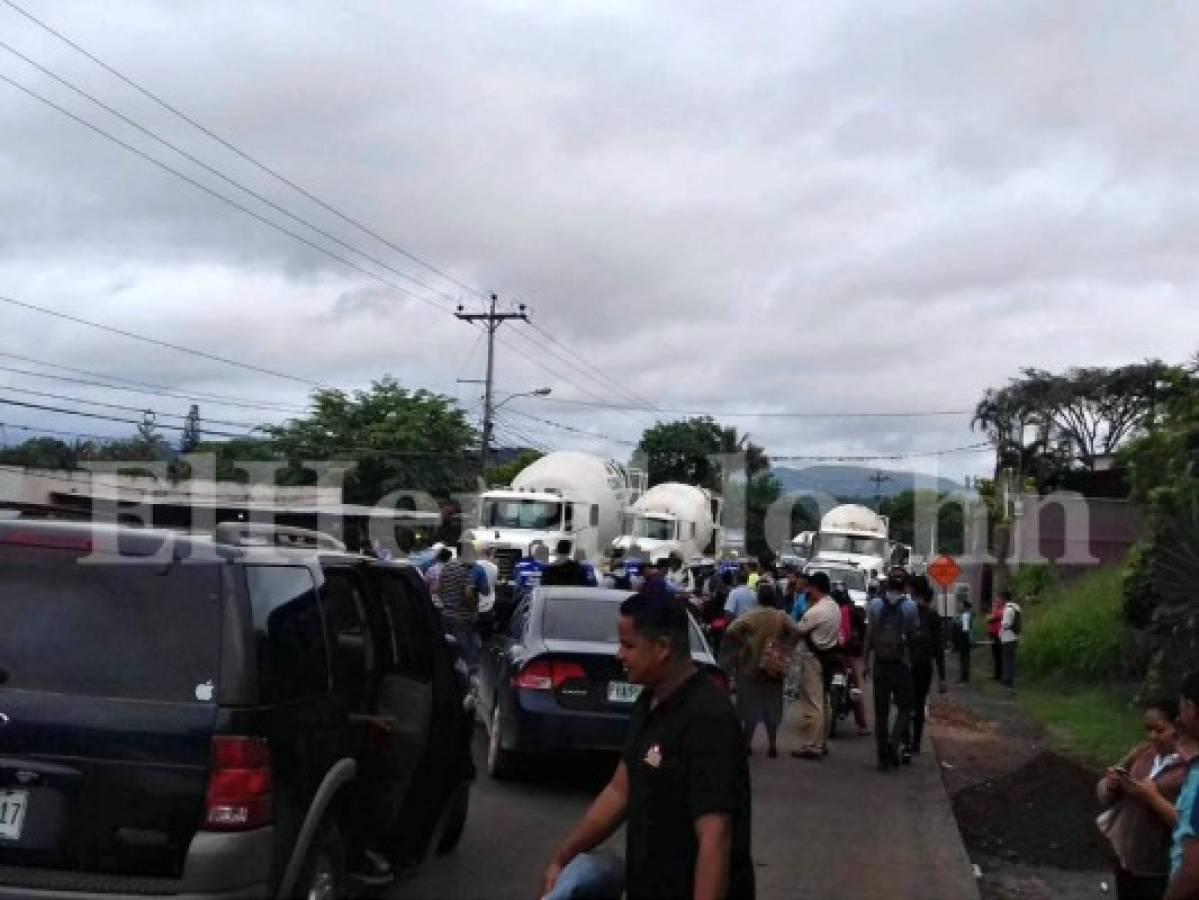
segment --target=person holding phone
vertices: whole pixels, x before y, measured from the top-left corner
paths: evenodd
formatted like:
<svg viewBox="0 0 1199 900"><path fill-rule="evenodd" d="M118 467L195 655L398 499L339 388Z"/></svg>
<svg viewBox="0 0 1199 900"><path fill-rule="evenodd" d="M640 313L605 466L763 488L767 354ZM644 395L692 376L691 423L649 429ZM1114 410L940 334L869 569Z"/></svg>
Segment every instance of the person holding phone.
<svg viewBox="0 0 1199 900"><path fill-rule="evenodd" d="M1096 822L1108 843L1115 865L1115 877L1118 900L1162 900L1168 883L1170 835L1178 820L1175 803L1181 791L1187 768L1187 760L1194 755L1194 749L1186 741L1180 746L1177 724L1179 708L1176 700L1165 699L1149 703L1144 709L1143 724L1147 741L1132 750L1117 764L1107 769L1096 788L1103 811Z"/></svg>

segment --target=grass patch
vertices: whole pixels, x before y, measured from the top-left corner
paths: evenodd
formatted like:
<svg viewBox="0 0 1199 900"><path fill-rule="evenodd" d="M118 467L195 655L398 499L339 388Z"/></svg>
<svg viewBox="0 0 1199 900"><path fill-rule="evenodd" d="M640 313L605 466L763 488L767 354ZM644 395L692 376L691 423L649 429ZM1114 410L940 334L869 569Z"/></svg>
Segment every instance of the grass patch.
<svg viewBox="0 0 1199 900"><path fill-rule="evenodd" d="M1123 573L1121 567L1109 567L1048 585L1040 599L1023 604L1025 624L1020 651L1020 668L1030 676L1043 678L1051 676L1079 683L1124 677L1127 669L1128 651L1123 613Z"/></svg>
<svg viewBox="0 0 1199 900"><path fill-rule="evenodd" d="M1035 682L1022 684L1018 691L1018 704L1030 716L1048 726L1050 743L1055 749L1095 766L1111 765L1144 739L1138 712L1132 701L1135 691L1135 685L1107 685L1067 686Z"/></svg>

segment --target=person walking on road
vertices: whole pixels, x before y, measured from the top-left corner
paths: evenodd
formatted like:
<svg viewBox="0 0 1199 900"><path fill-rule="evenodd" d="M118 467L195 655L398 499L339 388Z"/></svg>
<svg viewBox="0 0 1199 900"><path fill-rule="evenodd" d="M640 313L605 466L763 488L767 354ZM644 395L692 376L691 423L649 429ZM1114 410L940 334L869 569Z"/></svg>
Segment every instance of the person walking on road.
<svg viewBox="0 0 1199 900"><path fill-rule="evenodd" d="M1011 591L1003 590L998 593L998 601L994 603L987 621L991 645L993 668L993 681L1003 681L1004 677L1002 643L1000 638L1003 616L1006 605L1011 599Z"/></svg>
<svg viewBox="0 0 1199 900"><path fill-rule="evenodd" d="M744 729L747 754L752 754L752 742L759 723L764 724L767 734L769 759L777 757L777 736L784 710L784 680L791 666L796 646L800 639L798 628L784 612L767 603L739 617L726 632L721 645L722 665L734 676L736 687L736 708Z"/></svg>
<svg viewBox="0 0 1199 900"><path fill-rule="evenodd" d="M476 564L474 546L471 541L463 541L459 548L458 556L443 565L440 576L441 612L446 631L455 638L472 677L477 673L479 658L479 639L476 629L476 624L480 599L488 594L489 589L485 570Z"/></svg>
<svg viewBox="0 0 1199 900"><path fill-rule="evenodd" d="M969 600L963 600L961 609L953 624L952 640L959 659L959 683L965 684L969 683L972 646L972 633L973 619L972 606Z"/></svg>
<svg viewBox="0 0 1199 900"><path fill-rule="evenodd" d="M849 676L849 689L858 735L862 737L869 736L871 732L866 714L863 692L864 649L866 630L866 612L855 604L845 591L834 593L841 612L841 651L846 670Z"/></svg>
<svg viewBox="0 0 1199 900"><path fill-rule="evenodd" d="M1022 611L1019 605L1009 596L1004 605L999 636L1002 649L1003 667L1003 683L1009 688L1014 689L1017 671L1017 659L1018 649L1022 627Z"/></svg>
<svg viewBox="0 0 1199 900"><path fill-rule="evenodd" d="M935 666L940 693L946 693L944 641L941 618L932 605L934 594L931 584L925 576L915 576L909 579L909 590L917 605L917 623L909 641L909 652L913 685L911 737L906 750L911 754L921 753L928 700Z"/></svg>
<svg viewBox="0 0 1199 900"><path fill-rule="evenodd" d="M809 608L797 626L802 642L800 646L800 678L799 687L801 747L791 754L798 758L818 761L827 754L826 696L840 642L841 612L837 604L829 595L831 584L827 574L818 571L809 578L808 587Z"/></svg>
<svg viewBox="0 0 1199 900"><path fill-rule="evenodd" d="M1167 888L1171 833L1179 818L1175 806L1185 778L1187 762L1194 754L1190 747L1180 753L1177 722L1179 709L1178 701L1171 698L1149 703L1144 710L1143 723L1147 740L1133 749L1117 764L1107 769L1097 788L1098 799L1103 811L1096 822L1115 861L1115 879L1118 900L1160 900Z"/></svg>
<svg viewBox="0 0 1199 900"><path fill-rule="evenodd" d="M755 890L750 841L751 802L749 773L740 724L726 695L691 660L688 617L679 605L659 590L633 595L620 606L618 656L632 682L646 686L632 710L629 737L613 777L573 831L554 853L543 879L542 897L551 897L559 879L569 875L566 870L615 833L622 823L626 826L625 892L629 900L656 898L722 898L726 900L752 900Z"/></svg>
<svg viewBox="0 0 1199 900"><path fill-rule="evenodd" d="M1177 802L1178 821L1174 831L1171 849L1171 876L1165 900L1199 900L1199 756L1194 756L1188 762L1186 779ZM1192 672L1184 679L1179 702L1179 726L1187 742L1199 742L1199 669Z"/></svg>
<svg viewBox="0 0 1199 900"><path fill-rule="evenodd" d="M725 605L725 612L731 621L748 611L757 607L758 600L756 591L748 585L748 575L743 571L739 571L736 576L737 586L730 592Z"/></svg>
<svg viewBox="0 0 1199 900"><path fill-rule="evenodd" d="M896 575L888 576L883 597L872 600L867 632L864 676L868 681L873 675L876 743L879 767L884 770L911 760L901 749L909 731L913 689L908 653L909 639L917 627L918 613L915 603L906 596L904 579ZM892 705L896 712L893 723L891 717Z"/></svg>

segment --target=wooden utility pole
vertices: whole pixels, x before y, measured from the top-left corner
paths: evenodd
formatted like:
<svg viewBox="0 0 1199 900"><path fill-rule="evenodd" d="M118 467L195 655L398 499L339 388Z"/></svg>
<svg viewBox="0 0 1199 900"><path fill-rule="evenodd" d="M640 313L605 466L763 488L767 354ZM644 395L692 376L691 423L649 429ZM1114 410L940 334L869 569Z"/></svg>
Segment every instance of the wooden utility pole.
<svg viewBox="0 0 1199 900"><path fill-rule="evenodd" d="M489 300L489 310L478 313L466 313L463 306L459 306L455 314L458 319L469 322L483 322L487 333L487 359L483 416L482 438L480 452L480 472L487 466L493 427L494 351L495 333L504 321L517 320L528 322L525 304L519 304L517 312L497 312L496 307L498 300L497 294L491 293Z"/></svg>

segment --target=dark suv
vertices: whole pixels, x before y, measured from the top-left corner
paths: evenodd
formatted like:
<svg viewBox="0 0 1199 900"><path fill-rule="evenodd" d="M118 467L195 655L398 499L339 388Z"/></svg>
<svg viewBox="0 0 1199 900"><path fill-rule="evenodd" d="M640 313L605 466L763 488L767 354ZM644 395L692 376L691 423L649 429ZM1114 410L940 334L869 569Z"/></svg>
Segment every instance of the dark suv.
<svg viewBox="0 0 1199 900"><path fill-rule="evenodd" d="M470 752L474 715L465 698L465 677L420 577L412 568L351 554L324 536L292 529L219 526L214 540L146 529L18 520L0 522L0 897L168 896L173 897L340 897L347 889L345 865L370 849L403 866L454 848L463 829L474 770Z"/></svg>

